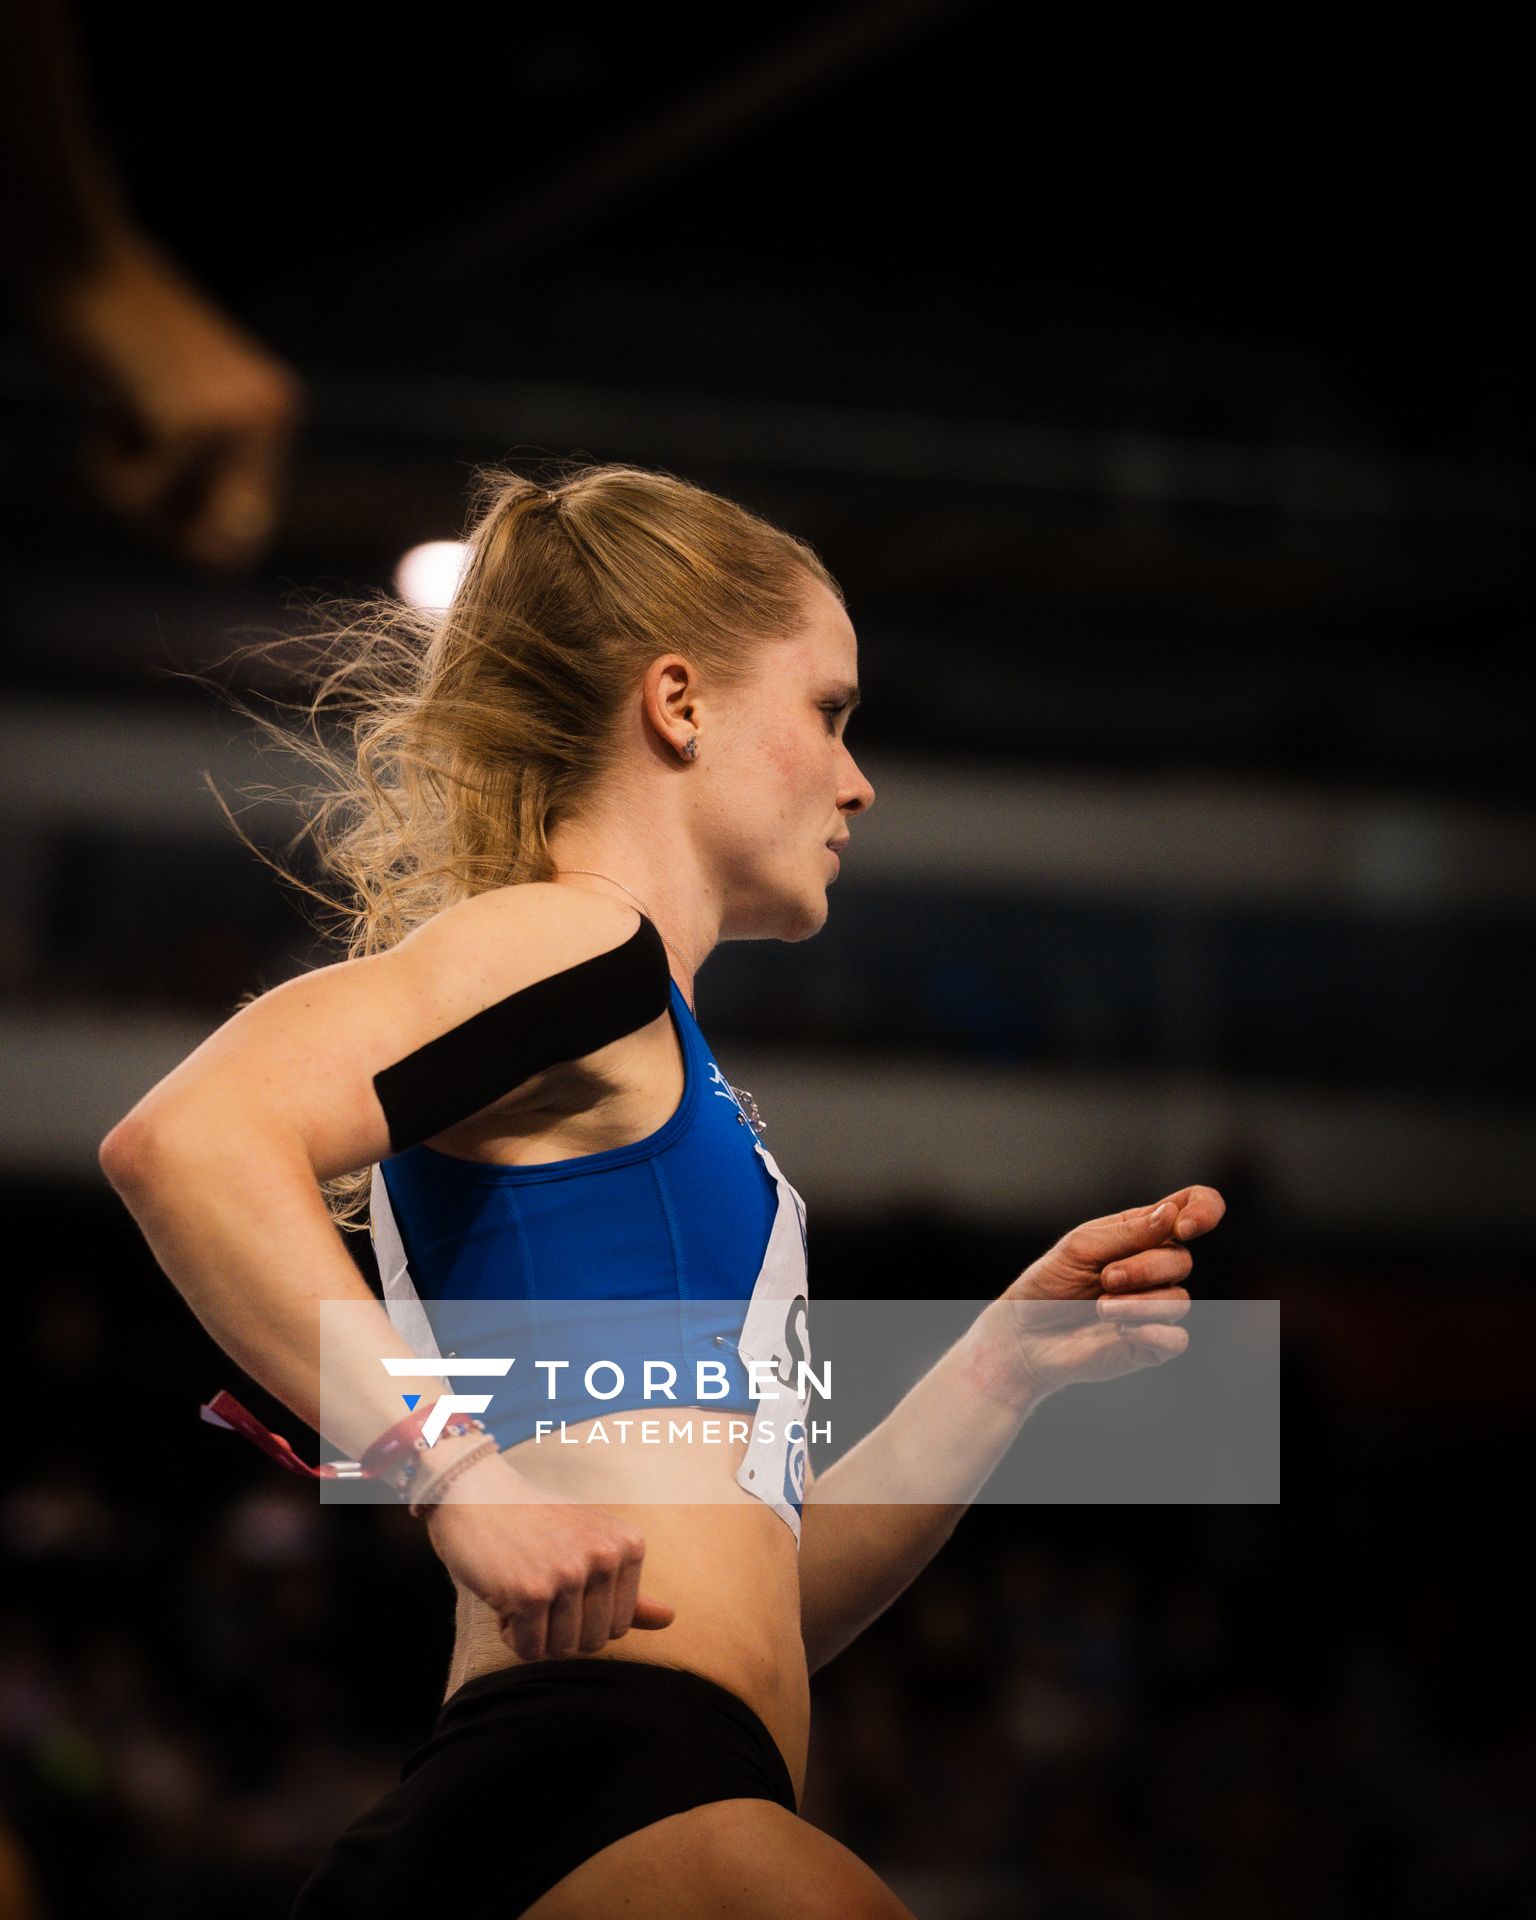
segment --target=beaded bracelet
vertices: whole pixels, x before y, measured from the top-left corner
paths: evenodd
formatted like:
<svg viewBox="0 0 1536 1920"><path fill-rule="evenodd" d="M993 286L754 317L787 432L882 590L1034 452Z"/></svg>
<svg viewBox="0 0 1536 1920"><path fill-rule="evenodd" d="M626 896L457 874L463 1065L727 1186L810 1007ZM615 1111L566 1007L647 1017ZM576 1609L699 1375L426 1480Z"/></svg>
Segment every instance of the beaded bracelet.
<svg viewBox="0 0 1536 1920"><path fill-rule="evenodd" d="M442 1488L471 1465L490 1454L500 1452L499 1442L493 1437L489 1437L480 1444L466 1451L450 1465L419 1487L409 1506L409 1511L413 1517L422 1517L426 1505L435 1504Z"/></svg>
<svg viewBox="0 0 1536 1920"><path fill-rule="evenodd" d="M425 1464L420 1457L431 1445L419 1431L429 1409L424 1408L409 1415L374 1442L364 1454L360 1463L364 1476L387 1481L402 1501L407 1500L411 1486L423 1472ZM468 1414L454 1414L445 1424L440 1437L460 1437L476 1431L485 1434L487 1430L484 1420Z"/></svg>

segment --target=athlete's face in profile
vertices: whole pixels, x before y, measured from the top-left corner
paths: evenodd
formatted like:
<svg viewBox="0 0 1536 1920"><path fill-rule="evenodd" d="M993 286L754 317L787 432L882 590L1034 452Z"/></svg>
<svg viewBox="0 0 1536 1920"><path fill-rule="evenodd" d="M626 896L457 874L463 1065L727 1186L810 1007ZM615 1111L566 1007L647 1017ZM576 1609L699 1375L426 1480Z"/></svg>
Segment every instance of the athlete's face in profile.
<svg viewBox="0 0 1536 1920"><path fill-rule="evenodd" d="M700 784L707 831L727 903L721 937L803 939L819 930L828 916L827 890L841 863L828 844L849 838L852 817L874 804L874 790L851 755L846 736L857 693L857 641L843 605L818 581L808 586L806 624L795 634L766 644L753 677L724 703L701 746L700 772L708 764L713 778Z"/></svg>

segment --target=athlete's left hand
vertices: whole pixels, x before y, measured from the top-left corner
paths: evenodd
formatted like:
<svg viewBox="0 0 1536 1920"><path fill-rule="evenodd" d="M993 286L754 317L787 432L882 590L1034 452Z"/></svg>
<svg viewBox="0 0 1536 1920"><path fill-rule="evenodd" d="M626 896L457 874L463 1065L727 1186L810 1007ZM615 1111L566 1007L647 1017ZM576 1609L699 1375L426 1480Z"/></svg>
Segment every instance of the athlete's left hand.
<svg viewBox="0 0 1536 1920"><path fill-rule="evenodd" d="M1022 1397L1034 1399L1069 1385L1117 1378L1148 1364L1160 1364L1187 1349L1188 1333L1176 1323L1187 1314L1191 1298L1185 1284L1194 1264L1188 1243L1217 1226L1226 1209L1217 1189L1196 1184L1170 1194L1160 1202L1091 1220L1074 1228L1019 1275L988 1313L998 1315L1001 1354Z"/></svg>

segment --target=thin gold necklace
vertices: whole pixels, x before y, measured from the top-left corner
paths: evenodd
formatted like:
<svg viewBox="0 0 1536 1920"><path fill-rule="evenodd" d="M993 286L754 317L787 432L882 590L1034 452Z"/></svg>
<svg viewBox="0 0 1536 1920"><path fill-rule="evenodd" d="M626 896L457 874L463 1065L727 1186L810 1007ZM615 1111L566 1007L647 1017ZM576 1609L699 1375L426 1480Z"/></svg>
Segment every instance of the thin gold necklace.
<svg viewBox="0 0 1536 1920"><path fill-rule="evenodd" d="M687 966L682 957L665 939L655 921L648 907L625 884L614 879L610 876L599 873L594 870L574 869L556 869L556 874L583 874L593 877L599 877L619 886L633 898L641 906L647 917L656 928L658 936L662 938L667 950L680 960L687 972Z"/></svg>

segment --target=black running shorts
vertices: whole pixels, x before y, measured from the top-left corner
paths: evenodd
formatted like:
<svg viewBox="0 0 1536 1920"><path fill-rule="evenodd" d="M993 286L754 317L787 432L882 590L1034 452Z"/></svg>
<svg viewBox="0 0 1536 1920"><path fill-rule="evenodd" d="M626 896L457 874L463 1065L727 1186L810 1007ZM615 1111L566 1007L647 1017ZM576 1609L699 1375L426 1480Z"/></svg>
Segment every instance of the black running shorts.
<svg viewBox="0 0 1536 1920"><path fill-rule="evenodd" d="M300 1891L290 1920L376 1920L428 1899L438 1906L485 1898L501 1920L511 1920L572 1869L615 1840L671 1814L724 1798L769 1799L796 1813L793 1785L784 1758L760 1717L735 1693L695 1673L647 1661L581 1657L527 1663L470 1679L441 1708L429 1738L405 1759L399 1784L341 1834Z"/></svg>

